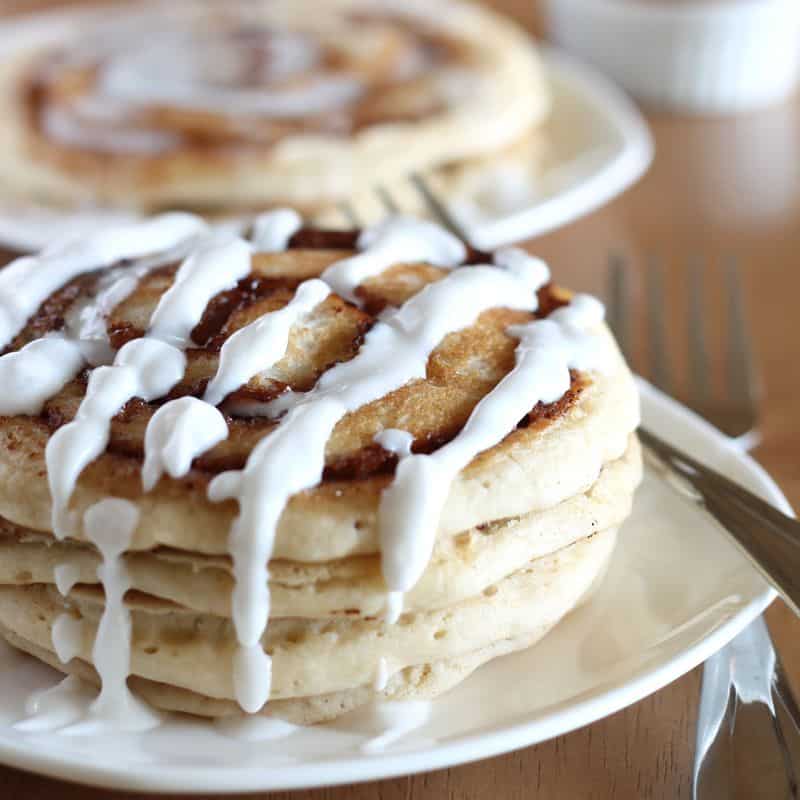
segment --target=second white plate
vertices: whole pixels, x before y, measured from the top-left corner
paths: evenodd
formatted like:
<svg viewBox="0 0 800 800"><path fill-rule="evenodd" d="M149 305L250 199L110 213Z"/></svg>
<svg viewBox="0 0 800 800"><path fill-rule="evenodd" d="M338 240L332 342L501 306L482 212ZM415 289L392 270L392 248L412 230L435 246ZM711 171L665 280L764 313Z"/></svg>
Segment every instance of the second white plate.
<svg viewBox="0 0 800 800"><path fill-rule="evenodd" d="M623 92L595 71L550 48L543 48L542 54L553 93L553 110L541 133L548 144L543 165L503 178L514 183L502 192L475 192L474 196L453 205L452 210L475 246L488 249L540 235L577 219L603 205L635 182L649 166L653 155L653 143L646 123L636 107ZM60 235L81 233L135 218L123 212L97 209L78 212L66 212L44 206L0 199L0 245L21 252L37 251ZM15 32L13 26L1 26L0 44ZM487 182L494 182L493 176L487 173Z"/></svg>

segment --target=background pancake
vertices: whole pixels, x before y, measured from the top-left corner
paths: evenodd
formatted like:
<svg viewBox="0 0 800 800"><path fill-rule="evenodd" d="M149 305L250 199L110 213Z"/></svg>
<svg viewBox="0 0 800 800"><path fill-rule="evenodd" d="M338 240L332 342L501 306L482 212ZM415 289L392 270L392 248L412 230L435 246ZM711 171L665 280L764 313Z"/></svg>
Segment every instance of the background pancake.
<svg viewBox="0 0 800 800"><path fill-rule="evenodd" d="M197 2L138 4L96 17L78 16L71 33L45 33L40 42L6 54L0 69L0 103L6 122L0 134L0 176L11 195L72 206L90 203L152 211L180 207L204 213L260 210L269 205L292 205L312 215L373 185L407 175L410 171L479 159L509 147L535 129L548 112L549 99L540 64L528 37L510 21L476 4L450 1L432 12L428 3L361 0L334 0L323 5L281 0L261 3L226 3L224 9Z"/></svg>

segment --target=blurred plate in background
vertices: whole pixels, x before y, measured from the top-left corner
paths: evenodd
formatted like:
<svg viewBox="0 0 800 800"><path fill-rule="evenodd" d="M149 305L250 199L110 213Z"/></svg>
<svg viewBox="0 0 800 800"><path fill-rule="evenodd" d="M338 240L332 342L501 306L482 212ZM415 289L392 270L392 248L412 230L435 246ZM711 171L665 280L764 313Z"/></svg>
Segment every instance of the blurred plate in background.
<svg viewBox="0 0 800 800"><path fill-rule="evenodd" d="M542 130L545 151L528 170L496 163L471 181L467 192L451 202L451 211L468 232L473 245L487 249L540 235L573 221L605 204L635 182L645 172L653 157L653 144L647 124L631 100L620 90L595 71L548 47L542 52L553 93L553 110ZM96 209L74 212L0 199L0 245L19 252L36 251L63 233L75 234L133 217L123 211ZM0 28L0 44L14 29L13 24Z"/></svg>

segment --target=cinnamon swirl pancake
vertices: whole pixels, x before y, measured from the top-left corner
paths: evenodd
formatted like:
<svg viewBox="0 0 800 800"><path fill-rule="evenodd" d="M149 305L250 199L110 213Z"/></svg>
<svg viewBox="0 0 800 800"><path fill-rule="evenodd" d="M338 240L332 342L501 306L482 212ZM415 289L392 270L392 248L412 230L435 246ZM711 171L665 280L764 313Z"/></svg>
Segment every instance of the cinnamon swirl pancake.
<svg viewBox="0 0 800 800"><path fill-rule="evenodd" d="M157 707L220 717L242 710L307 723L328 719L371 700L435 696L489 659L534 643L577 604L603 572L641 476L636 385L602 321L599 302L555 287L544 264L520 250L477 253L431 223L396 217L358 234L303 229L298 214L281 209L258 217L248 240L211 229L197 217L170 213L132 226L58 244L0 270L0 415L0 630L9 642L62 670L101 684L96 715L132 688Z"/></svg>
<svg viewBox="0 0 800 800"><path fill-rule="evenodd" d="M376 183L390 183L412 171L452 164L451 184L473 163L531 140L549 105L539 62L526 35L510 22L477 4L448 0L433 6L423 0L333 0L321 4L283 0L214 4L186 0L176 3L131 4L94 14L80 11L71 24L41 26L42 35L23 37L0 71L0 100L5 122L0 131L0 175L5 190L16 196L69 206L103 205L149 211L178 207L213 214L249 211L287 202L311 215L358 196Z"/></svg>

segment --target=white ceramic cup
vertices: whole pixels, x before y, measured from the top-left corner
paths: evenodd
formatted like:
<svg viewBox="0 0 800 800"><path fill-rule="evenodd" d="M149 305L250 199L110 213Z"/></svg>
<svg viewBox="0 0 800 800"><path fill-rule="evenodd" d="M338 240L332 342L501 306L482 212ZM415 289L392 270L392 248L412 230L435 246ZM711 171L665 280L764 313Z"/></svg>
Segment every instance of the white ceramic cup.
<svg viewBox="0 0 800 800"><path fill-rule="evenodd" d="M545 0L544 5L550 37L557 43L604 71L635 96L654 106L698 113L718 113L742 111L762 107L783 100L796 86L800 72L800 0Z"/></svg>

